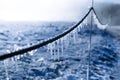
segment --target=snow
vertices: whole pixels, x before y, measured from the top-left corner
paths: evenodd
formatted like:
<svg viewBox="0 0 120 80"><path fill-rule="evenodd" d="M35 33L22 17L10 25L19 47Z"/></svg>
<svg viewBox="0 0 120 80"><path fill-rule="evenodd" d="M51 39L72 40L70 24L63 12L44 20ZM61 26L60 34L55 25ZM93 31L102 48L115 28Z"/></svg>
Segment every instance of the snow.
<svg viewBox="0 0 120 80"><path fill-rule="evenodd" d="M0 69L1 67L0 74L0 79L7 80L11 80L16 79L23 80L28 79L26 80L31 80L35 79L36 80L87 80L88 60L88 49L90 28L90 24L86 24L84 23L67 35L60 39L41 48L24 54L25 55L20 55L0 62ZM91 57L92 55L91 62L91 69L90 73L91 79L106 80L112 80L111 76L113 76L113 72L114 72L116 68L116 64L118 63L119 57L120 44L119 41L115 40L112 36L103 29L98 29L100 28L96 26L98 25L93 25L92 34L92 40ZM2 55L4 51L9 52L16 50L18 50L22 48L30 46L39 42L50 38L63 32L71 26L74 24L72 23L59 23L59 25L57 21L57 23L52 23L52 25L44 22L44 26L38 23L36 24L34 28L33 29L33 25L29 26L29 28L26 28L26 25L22 25L22 29L18 30L20 29L16 27L14 27L16 29L7 29L11 27L14 28L11 26L5 26L3 30L0 31L0 41L1 45L0 46L0 51ZM116 78L119 76L115 76Z"/></svg>

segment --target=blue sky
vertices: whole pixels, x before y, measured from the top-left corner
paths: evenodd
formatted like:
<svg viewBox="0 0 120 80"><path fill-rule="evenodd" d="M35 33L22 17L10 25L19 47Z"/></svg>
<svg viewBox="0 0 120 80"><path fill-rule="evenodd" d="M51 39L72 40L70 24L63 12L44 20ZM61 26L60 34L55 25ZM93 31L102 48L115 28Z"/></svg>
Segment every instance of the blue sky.
<svg viewBox="0 0 120 80"><path fill-rule="evenodd" d="M79 20L80 15L81 17L82 12L87 11L88 7L88 6L92 5L90 4L91 0L0 0L0 20L9 21L75 21ZM106 0L95 0L98 2L107 2L108 0L104 1ZM109 2L113 2L113 0L109 0ZM119 0L115 0L114 3L115 1L117 2L119 1L120 2Z"/></svg>

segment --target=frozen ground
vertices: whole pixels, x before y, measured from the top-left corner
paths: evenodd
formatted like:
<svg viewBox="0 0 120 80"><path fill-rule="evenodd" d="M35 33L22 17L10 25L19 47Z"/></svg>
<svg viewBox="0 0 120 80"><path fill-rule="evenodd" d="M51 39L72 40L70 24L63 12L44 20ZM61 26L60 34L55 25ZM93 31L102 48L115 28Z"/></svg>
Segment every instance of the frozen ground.
<svg viewBox="0 0 120 80"><path fill-rule="evenodd" d="M88 56L89 34L90 33L89 28L91 26L85 24L78 30L73 32L69 35L66 37L62 38L61 42L57 41L57 42L51 44L36 50L25 54L25 55L18 56L10 59L5 60L0 62L0 79L3 80L87 80L87 76ZM40 41L47 39L61 33L73 25L73 23L59 22L55 22L57 23L46 23L38 24L40 23L28 24L30 25L26 24L17 23L16 25L10 24L9 25L1 24L0 37L0 54L4 54L4 53L16 50L35 44ZM119 65L120 65L119 61L120 57L120 42L113 38L110 34L103 30L101 30L95 25L94 25L92 33L92 52L91 57L92 55L91 62L91 70L90 72L91 80L120 80L119 75L120 77L119 68L120 70Z"/></svg>

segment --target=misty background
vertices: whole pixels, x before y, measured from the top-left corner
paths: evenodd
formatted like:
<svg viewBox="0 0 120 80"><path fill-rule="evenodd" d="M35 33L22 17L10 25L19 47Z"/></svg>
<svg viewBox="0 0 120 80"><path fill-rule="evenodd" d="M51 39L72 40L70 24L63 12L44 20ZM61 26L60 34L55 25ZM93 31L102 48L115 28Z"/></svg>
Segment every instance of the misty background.
<svg viewBox="0 0 120 80"><path fill-rule="evenodd" d="M67 21L71 22L75 21L79 21L84 15L88 10L91 5L91 1L93 0L0 0L0 22L8 21L8 22L25 21L29 21L33 22L40 21ZM104 0L94 0L94 7L98 15L98 16L103 23L106 23L110 25L120 25L119 20L120 22L120 14L119 16L120 10L120 1L118 0L108 0L110 1Z"/></svg>

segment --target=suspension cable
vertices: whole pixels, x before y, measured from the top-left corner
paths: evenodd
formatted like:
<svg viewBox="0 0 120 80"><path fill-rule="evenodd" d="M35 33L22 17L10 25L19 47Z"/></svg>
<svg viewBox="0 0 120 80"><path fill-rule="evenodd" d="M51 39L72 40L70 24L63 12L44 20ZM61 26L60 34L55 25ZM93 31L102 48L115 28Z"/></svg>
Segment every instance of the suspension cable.
<svg viewBox="0 0 120 80"><path fill-rule="evenodd" d="M19 55L21 55L25 53L39 48L44 46L57 40L63 37L72 31L82 23L93 9L93 7L91 7L85 16L76 24L72 27L61 34L58 35L48 40L46 40L35 45L25 48L21 49L17 51L12 52L4 54L0 56L0 60L2 60L13 57Z"/></svg>
<svg viewBox="0 0 120 80"><path fill-rule="evenodd" d="M98 21L101 25L105 25L107 24L103 24L101 20L99 18L95 10L95 8L93 8L93 11Z"/></svg>
<svg viewBox="0 0 120 80"><path fill-rule="evenodd" d="M0 61L5 59L19 55L21 55L25 53L39 48L44 46L57 40L63 37L72 31L82 23L90 13L93 9L93 11L100 24L104 25L106 24L102 24L102 23L98 17L96 12L94 8L92 7L91 7L85 16L77 23L72 27L64 32L54 37L39 43L26 48L21 49L17 51L12 52L1 55L0 56Z"/></svg>

